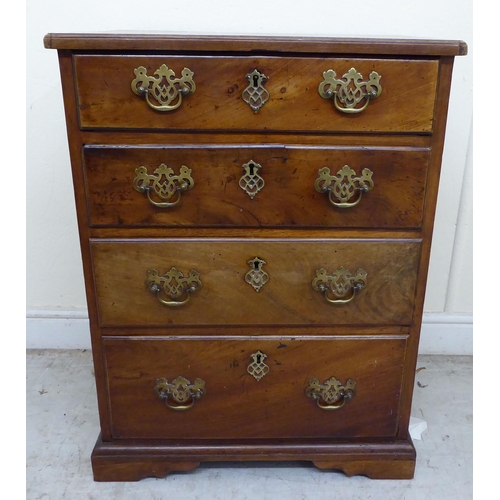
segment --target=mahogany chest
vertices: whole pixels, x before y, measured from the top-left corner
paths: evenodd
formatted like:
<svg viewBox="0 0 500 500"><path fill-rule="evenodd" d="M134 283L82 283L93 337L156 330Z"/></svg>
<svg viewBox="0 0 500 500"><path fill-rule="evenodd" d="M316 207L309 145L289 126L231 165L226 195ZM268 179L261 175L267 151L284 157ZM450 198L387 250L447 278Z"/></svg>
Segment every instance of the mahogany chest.
<svg viewBox="0 0 500 500"><path fill-rule="evenodd" d="M90 322L101 431L92 455L94 478L99 481L133 480L193 469L205 461L306 460L321 468L378 478L413 478L416 455L408 428L454 56L466 54L466 45L460 41L352 39L48 34L44 46L58 50Z"/></svg>

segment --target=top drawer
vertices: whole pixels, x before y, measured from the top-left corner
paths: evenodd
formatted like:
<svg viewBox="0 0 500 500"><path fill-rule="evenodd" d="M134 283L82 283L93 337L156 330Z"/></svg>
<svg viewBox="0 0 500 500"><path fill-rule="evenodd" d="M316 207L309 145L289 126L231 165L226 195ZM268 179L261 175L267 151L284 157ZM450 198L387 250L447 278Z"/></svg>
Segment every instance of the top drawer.
<svg viewBox="0 0 500 500"><path fill-rule="evenodd" d="M114 128L119 129L222 130L233 130L253 132L272 131L361 132L398 132L431 133L438 71L438 60L343 59L339 58L285 57L236 57L94 55L74 55L74 62L81 129ZM322 89L335 91L332 98L323 98L318 91L325 78L330 83ZM377 81L377 73L380 77L378 87L362 83ZM379 92L376 98L364 97L368 92ZM181 86L192 94L184 95L178 91ZM139 89L135 94L132 89L147 88L142 95Z"/></svg>

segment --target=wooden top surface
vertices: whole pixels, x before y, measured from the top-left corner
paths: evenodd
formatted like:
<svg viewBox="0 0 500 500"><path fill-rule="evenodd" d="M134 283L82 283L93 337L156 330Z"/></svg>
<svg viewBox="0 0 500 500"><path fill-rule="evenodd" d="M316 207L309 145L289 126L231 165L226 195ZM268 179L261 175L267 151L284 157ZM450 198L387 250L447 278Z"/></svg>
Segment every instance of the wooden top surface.
<svg viewBox="0 0 500 500"><path fill-rule="evenodd" d="M208 51L233 52L277 52L359 54L426 56L454 56L467 54L467 44L459 40L440 40L388 38L344 38L261 36L177 35L154 33L109 33L77 34L49 33L44 38L44 48L88 51L97 50L117 50Z"/></svg>

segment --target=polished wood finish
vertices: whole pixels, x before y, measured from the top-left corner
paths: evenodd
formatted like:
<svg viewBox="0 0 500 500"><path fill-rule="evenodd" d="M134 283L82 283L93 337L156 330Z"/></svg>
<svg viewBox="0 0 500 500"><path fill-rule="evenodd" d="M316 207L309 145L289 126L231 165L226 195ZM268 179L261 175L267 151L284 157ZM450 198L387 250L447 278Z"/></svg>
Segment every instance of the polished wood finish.
<svg viewBox="0 0 500 500"><path fill-rule="evenodd" d="M101 326L136 325L206 325L219 324L290 325L331 324L334 317L334 324L396 324L405 325L411 323L420 244L419 240L363 240L265 240L183 240L115 241L96 240L92 242L92 257ZM174 308L163 305L145 286L146 272L156 268L161 276L172 268L182 271L186 277L192 268L201 274L202 288L194 293L187 304ZM368 272L367 285L349 304L339 305L328 303L323 294L313 289L311 284L317 270L324 268L330 273L343 266L354 275L359 268ZM270 280L257 292L244 279L250 268L247 262L257 256L265 260L264 271L268 273Z"/></svg>
<svg viewBox="0 0 500 500"><path fill-rule="evenodd" d="M223 37L147 35L49 34L44 38L45 47L58 48L95 367L101 434L91 455L95 481L127 481L191 470L206 461L303 460L323 469L390 479L411 479L416 459L408 429L454 56L467 53L466 45L460 41L267 37ZM129 89L135 66L146 65L151 73L163 62L179 72L185 64L194 71L197 90L173 113L157 113ZM383 92L360 114L349 116L336 110L332 101L322 99L317 91L326 64L341 62L349 67L336 70L340 76L352 66L365 75L373 70L381 72ZM180 205L168 213L148 205L144 195L131 189L135 168L144 164L153 169L162 163L192 168L196 186L183 194ZM310 189L320 167L328 166L333 174L346 163L357 172L364 167L372 169L375 187L352 210L332 207L325 196ZM185 306L176 309L163 306L145 286L145 270L156 267L162 274L174 265L182 271L199 270L203 286ZM310 286L316 270L323 266L330 272L343 264L354 274L360 267L368 272L367 285L348 305L334 306ZM185 412L170 410L153 392L155 378L199 377L206 381L208 393ZM323 380L335 376L345 383L348 377L356 380L358 393L339 410L325 411L304 395L305 387L312 376ZM247 73L257 67L267 75L271 98L256 115L241 99ZM251 159L261 164L266 186L252 201L237 185L242 164ZM258 293L244 280L249 258L263 258L270 280ZM246 372L250 353L259 350L268 354L269 373L258 382Z"/></svg>
<svg viewBox="0 0 500 500"><path fill-rule="evenodd" d="M55 33L47 34L44 38L44 47L58 49L112 51L116 50L129 52L138 50L167 51L181 52L185 51L218 52L268 52L273 51L291 53L361 54L419 56L454 56L467 54L467 45L461 40L436 40L401 38L333 38L296 36L292 37L272 36L240 36L192 35L188 36L156 33L138 33L131 32L122 34L96 33L71 34Z"/></svg>
<svg viewBox="0 0 500 500"><path fill-rule="evenodd" d="M350 340L327 337L320 340L295 340L281 337L267 340L179 340L106 339L104 343L112 420L112 434L114 438L172 439L176 437L225 439L246 438L343 438L396 437L399 401L406 342L406 338L367 337ZM207 393L188 410L178 411L169 408L152 392L158 378L166 378L170 381L181 375L192 382L198 377L205 381ZM344 384L349 379L356 381L356 395L337 410L323 410L304 394L310 379L317 378L322 383L334 376ZM269 372L258 381L246 371L252 361L251 354L259 351L265 354Z"/></svg>
<svg viewBox="0 0 500 500"><path fill-rule="evenodd" d="M435 60L410 61L406 60L320 58L156 56L127 56L75 55L74 61L79 109L80 124L83 129L110 128L130 129L207 130L242 130L258 132L264 130L370 132L431 132L439 63ZM197 90L191 95L184 98L180 107L172 112L159 112L149 107L145 100L132 92L131 87L135 68L144 66L151 76L164 63L179 76L184 67L193 71ZM382 75L382 93L360 114L347 116L335 109L333 102L322 98L317 91L326 70L334 69L340 78L353 67L367 79L372 70ZM256 114L242 98L242 93L249 83L246 76L256 68L269 78L265 86L270 95L269 100Z"/></svg>
<svg viewBox="0 0 500 500"><path fill-rule="evenodd" d="M94 370L97 392L101 433L103 439L110 439L108 397L105 379L105 359L102 353L100 334L98 330L97 307L94 297L93 273L90 264L90 229L87 223L86 210L86 199L85 192L81 188L84 184L81 149L82 141L77 121L76 99L74 90L71 52L66 51L58 51L59 62L63 94L65 114L72 173L81 252L83 263L84 281L87 300L90 328Z"/></svg>
<svg viewBox="0 0 500 500"><path fill-rule="evenodd" d="M377 228L417 228L421 226L429 149L377 148L338 148L291 146L263 146L194 144L195 145L142 147L118 146L86 146L83 151L90 222L93 227L105 226L166 227L185 226L238 227L255 226ZM133 186L136 167L145 166L151 175L160 164L166 164L178 175L180 167L184 165L191 169L195 185L191 190L182 193L181 202L175 207L159 208L150 203L145 193L139 193ZM319 193L313 188L320 168L328 167L333 177L344 165L348 165L359 175L366 168L372 171L375 186L356 207L349 208L334 207L328 200L328 194ZM242 166L252 160L261 166L259 173L265 183L263 189L252 198L240 187L239 182L244 173Z"/></svg>
<svg viewBox="0 0 500 500"><path fill-rule="evenodd" d="M422 320L431 246L440 175L446 127L446 122L451 84L454 59L450 57L441 59L440 82L438 88L436 103L437 110L436 119L436 132L433 138L433 144L431 158L431 166L428 179L428 192L426 208L424 216L422 251L420 259L420 269L416 291L414 310L414 320L411 330L407 359L408 371L405 379L402 400L405 408L411 408L417 361L419 343ZM402 417L402 423L399 434L405 438L408 434L410 415L410 411L406 411Z"/></svg>
<svg viewBox="0 0 500 500"><path fill-rule="evenodd" d="M108 146L114 145L121 146L170 145L174 146L203 144L216 145L237 145L241 147L249 146L253 144L262 145L267 144L275 146L280 145L320 146L345 148L351 146L357 148L365 147L372 148L431 148L432 136L427 134L420 135L404 134L399 135L387 134L335 134L316 132L307 132L299 133L263 131L256 134L250 131L227 131L223 133L211 131L198 131L190 133L171 131L167 134L161 130L144 130L140 132L128 130L101 130L96 131L92 130L81 130L80 135L83 145Z"/></svg>
<svg viewBox="0 0 500 500"><path fill-rule="evenodd" d="M312 461L319 469L343 471L347 476L364 475L374 479L412 479L415 466L415 450L410 440L392 440L369 439L344 441L338 439L304 440L297 439L285 440L220 440L216 441L204 440L155 440L152 447L149 440L118 440L104 443L99 437L92 454L92 462L94 477L97 481L133 481L148 477L163 477L168 473L195 469L200 462L217 461L260 461L264 460L285 461Z"/></svg>

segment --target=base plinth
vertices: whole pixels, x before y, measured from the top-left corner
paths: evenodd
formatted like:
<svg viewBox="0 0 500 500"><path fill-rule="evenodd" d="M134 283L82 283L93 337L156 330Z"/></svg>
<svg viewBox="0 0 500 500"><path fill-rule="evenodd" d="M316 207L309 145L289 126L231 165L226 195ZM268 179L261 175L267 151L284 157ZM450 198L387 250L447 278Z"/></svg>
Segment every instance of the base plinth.
<svg viewBox="0 0 500 500"><path fill-rule="evenodd" d="M95 481L136 481L149 477L161 478L173 472L193 471L201 462L256 461L311 461L318 469L343 471L347 476L364 475L374 479L412 479L414 472L416 456L415 449L411 440L377 440L348 442L303 440L221 441L155 441L123 440L104 443L99 436L92 454L92 464Z"/></svg>

